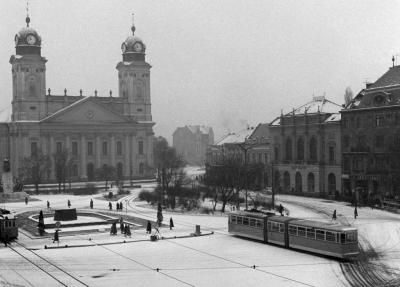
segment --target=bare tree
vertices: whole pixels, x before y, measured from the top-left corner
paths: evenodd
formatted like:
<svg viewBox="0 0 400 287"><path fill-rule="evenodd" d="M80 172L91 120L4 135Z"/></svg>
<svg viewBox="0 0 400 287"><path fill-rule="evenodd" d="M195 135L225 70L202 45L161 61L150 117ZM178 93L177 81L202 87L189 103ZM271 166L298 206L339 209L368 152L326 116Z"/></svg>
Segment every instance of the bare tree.
<svg viewBox="0 0 400 287"><path fill-rule="evenodd" d="M345 91L344 97L345 105L346 106L352 101L353 97L353 92L351 88L349 87L347 87Z"/></svg>
<svg viewBox="0 0 400 287"><path fill-rule="evenodd" d="M103 166L95 170L95 176L97 180L101 180L105 181L105 188L107 191L108 187L108 182L116 180L116 168L110 165L104 164Z"/></svg>
<svg viewBox="0 0 400 287"><path fill-rule="evenodd" d="M50 156L43 154L41 150L39 150L30 157L24 157L22 166L19 170L19 174L25 182L32 182L35 186L35 190L37 194L39 191L39 184L46 180L50 172L51 168L51 161Z"/></svg>

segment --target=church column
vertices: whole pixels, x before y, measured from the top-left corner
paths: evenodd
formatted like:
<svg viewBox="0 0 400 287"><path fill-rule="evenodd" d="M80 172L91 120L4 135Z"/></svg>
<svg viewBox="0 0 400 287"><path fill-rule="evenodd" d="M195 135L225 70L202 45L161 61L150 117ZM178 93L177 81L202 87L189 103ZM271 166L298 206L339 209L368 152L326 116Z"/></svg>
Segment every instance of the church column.
<svg viewBox="0 0 400 287"><path fill-rule="evenodd" d="M65 147L67 151L69 157L70 156L71 156L72 153L70 145L71 145L70 141L70 137L71 136L67 135L65 137Z"/></svg>
<svg viewBox="0 0 400 287"><path fill-rule="evenodd" d="M11 170L13 173L14 174L18 173L19 165L19 155L17 151L17 133L13 133L13 132L8 136L12 137L10 139L10 145L11 143L10 150L10 158Z"/></svg>
<svg viewBox="0 0 400 287"><path fill-rule="evenodd" d="M96 134L96 146L95 163L95 168L99 168L100 166L100 154L101 150L100 146L101 146L100 138L98 134Z"/></svg>
<svg viewBox="0 0 400 287"><path fill-rule="evenodd" d="M129 178L130 174L130 148L129 150L130 142L129 135L125 135L125 148L126 152L124 158L124 176L128 178Z"/></svg>
<svg viewBox="0 0 400 287"><path fill-rule="evenodd" d="M148 135L147 140L148 145L147 143L148 148L147 153L147 162L149 166L154 166L153 153L153 136L149 136Z"/></svg>
<svg viewBox="0 0 400 287"><path fill-rule="evenodd" d="M81 167L80 176L81 180L87 180L87 172L86 167L87 169L86 154L86 139L84 134L81 134L80 143L80 159Z"/></svg>
<svg viewBox="0 0 400 287"><path fill-rule="evenodd" d="M24 134L23 139L23 148L24 146L23 152L24 150L23 155L23 157L30 157L31 153L30 155L30 148L28 139L28 134Z"/></svg>
<svg viewBox="0 0 400 287"><path fill-rule="evenodd" d="M130 165L132 177L135 177L136 173L137 175L136 168L137 164L136 157L137 153L136 142L136 137L135 135L131 135L131 144L129 148L130 148L130 155L131 160L130 161Z"/></svg>
<svg viewBox="0 0 400 287"><path fill-rule="evenodd" d="M52 136L50 136L50 146L49 151L50 149L50 155L49 155L51 159L51 173L50 177L51 179L55 179L55 163L54 156L53 156L55 152L55 146L54 137Z"/></svg>
<svg viewBox="0 0 400 287"><path fill-rule="evenodd" d="M115 136L113 135L111 135L110 140L111 138L110 148L111 164L114 167L116 167L115 154L115 149L116 151L115 144Z"/></svg>

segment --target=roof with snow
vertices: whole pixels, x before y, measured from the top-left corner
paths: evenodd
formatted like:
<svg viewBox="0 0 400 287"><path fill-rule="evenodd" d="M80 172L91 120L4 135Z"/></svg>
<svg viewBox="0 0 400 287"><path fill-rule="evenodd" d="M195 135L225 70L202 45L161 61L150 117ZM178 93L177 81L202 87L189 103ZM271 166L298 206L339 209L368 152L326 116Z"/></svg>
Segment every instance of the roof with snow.
<svg viewBox="0 0 400 287"><path fill-rule="evenodd" d="M7 107L0 110L0 122L11 122L12 106L10 105L11 106L7 106Z"/></svg>
<svg viewBox="0 0 400 287"><path fill-rule="evenodd" d="M317 97L313 97L312 101L309 102L295 109L291 112L286 115L290 115L297 114L314 113L337 113L342 109L341 105L335 103L331 101L326 99L325 96L319 96Z"/></svg>
<svg viewBox="0 0 400 287"><path fill-rule="evenodd" d="M251 136L255 129L250 127L246 129L244 129L236 133L230 133L224 137L219 141L215 144L217 145L232 144L243 143Z"/></svg>

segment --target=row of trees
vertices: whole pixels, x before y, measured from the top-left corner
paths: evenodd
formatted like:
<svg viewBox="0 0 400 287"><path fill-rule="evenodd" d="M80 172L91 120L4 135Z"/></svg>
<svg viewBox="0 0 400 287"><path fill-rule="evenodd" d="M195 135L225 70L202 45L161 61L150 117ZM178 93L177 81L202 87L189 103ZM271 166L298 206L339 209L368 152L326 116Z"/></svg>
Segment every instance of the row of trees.
<svg viewBox="0 0 400 287"><path fill-rule="evenodd" d="M38 151L29 157L25 157L19 170L19 175L21 180L26 183L31 183L35 185L35 189L38 194L39 190L39 185L50 178L52 167L52 163L51 156L43 153L41 150L36 150ZM65 191L67 181L69 184L69 188L71 188L71 183L73 176L73 167L77 162L77 158L73 156L65 149L53 154L54 164L54 170L59 192L63 189ZM118 175L117 170L115 167L108 165L103 165L103 166L94 170L94 178L97 180L104 180L107 189L109 181L122 180L121 175Z"/></svg>
<svg viewBox="0 0 400 287"><path fill-rule="evenodd" d="M221 160L218 164L206 166L206 173L201 179L202 184L204 184L208 191L207 196L213 199L214 204L213 209L215 210L217 202L222 202L221 212L224 212L227 203L235 204L239 208L242 193L246 193L245 195L247 198L247 190L256 190L260 188L259 183L262 178L264 170L264 165L261 163L245 163L239 159L229 158ZM250 200L256 200L250 196Z"/></svg>

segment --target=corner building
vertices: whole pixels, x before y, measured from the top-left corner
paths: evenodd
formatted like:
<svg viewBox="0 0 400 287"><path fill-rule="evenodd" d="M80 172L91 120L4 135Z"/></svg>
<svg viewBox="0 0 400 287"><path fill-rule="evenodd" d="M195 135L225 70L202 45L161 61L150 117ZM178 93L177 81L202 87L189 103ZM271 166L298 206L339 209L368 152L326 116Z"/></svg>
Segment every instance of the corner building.
<svg viewBox="0 0 400 287"><path fill-rule="evenodd" d="M55 181L55 171L54 154L65 149L73 160L70 177L73 181L94 179L94 170L107 164L116 167L119 178L142 178L152 176L151 168L153 164L153 125L151 111L150 86L150 66L145 60L146 47L143 41L134 34L136 26L132 25L132 33L122 44L122 61L117 64L119 91L117 96L110 94L105 97L98 96L96 90L92 96L83 96L82 89L78 95L70 95L65 88L63 95L53 95L50 89L46 89L46 67L47 59L41 55L41 38L35 29L29 27L30 19L26 17L26 26L15 35L16 52L9 60L12 67L12 112L8 121L0 123L1 143L0 156L10 158L11 166L14 176L18 177L23 158L29 157L41 150L43 154L48 154L52 159L51 171L45 181Z"/></svg>

